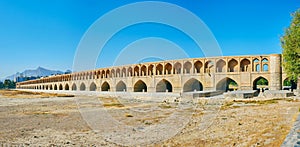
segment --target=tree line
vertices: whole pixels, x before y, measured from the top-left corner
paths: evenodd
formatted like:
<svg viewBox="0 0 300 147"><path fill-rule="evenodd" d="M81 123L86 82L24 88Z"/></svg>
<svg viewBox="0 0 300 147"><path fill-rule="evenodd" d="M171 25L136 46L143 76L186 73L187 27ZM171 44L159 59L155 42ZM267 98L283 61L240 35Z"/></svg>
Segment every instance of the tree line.
<svg viewBox="0 0 300 147"><path fill-rule="evenodd" d="M7 78L4 82L0 81L0 89L12 89L16 88L16 82L12 81L8 79Z"/></svg>

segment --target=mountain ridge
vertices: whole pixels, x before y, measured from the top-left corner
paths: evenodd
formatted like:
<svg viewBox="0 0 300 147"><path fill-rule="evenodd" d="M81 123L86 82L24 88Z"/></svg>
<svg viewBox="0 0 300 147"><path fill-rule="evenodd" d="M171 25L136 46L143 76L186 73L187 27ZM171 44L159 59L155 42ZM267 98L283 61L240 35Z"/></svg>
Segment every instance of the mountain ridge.
<svg viewBox="0 0 300 147"><path fill-rule="evenodd" d="M21 72L18 72L12 75L6 77L5 79L14 80L18 77L44 77L52 75L60 74L64 74L64 73L68 72L68 73L72 71L68 70L65 72L58 70L50 70L39 66L38 68L34 69L27 69L20 73Z"/></svg>

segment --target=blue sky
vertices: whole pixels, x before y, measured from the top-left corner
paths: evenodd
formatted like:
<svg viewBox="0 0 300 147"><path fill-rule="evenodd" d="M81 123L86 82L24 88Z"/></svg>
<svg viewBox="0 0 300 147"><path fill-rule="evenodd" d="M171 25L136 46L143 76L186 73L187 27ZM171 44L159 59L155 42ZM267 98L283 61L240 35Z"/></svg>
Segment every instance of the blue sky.
<svg viewBox="0 0 300 147"><path fill-rule="evenodd" d="M0 78L3 78L14 73L28 69L34 69L40 66L50 69L60 70L64 71L68 69L72 69L74 57L76 53L76 49L82 37L87 30L95 21L106 13L118 7L131 3L141 1L125 0L120 1L102 0L42 0L0 0L0 56ZM189 0L185 1L179 0L165 0L164 2L173 3L190 11L199 17L209 28L214 35L222 50L223 55L271 54L272 53L281 53L279 37L284 33L284 28L288 27L291 19L291 13L300 7L300 2L296 0L247 0L243 1L239 0ZM204 55L200 52L196 50L192 40L187 37L176 29L160 25L148 23L150 24L141 24L129 27L119 32L110 40L100 56L96 67L109 66L113 65L111 58L115 58L119 51L135 39L146 37L159 37L166 38L184 46L184 50L192 57L200 57ZM175 53L170 55L176 57Z"/></svg>

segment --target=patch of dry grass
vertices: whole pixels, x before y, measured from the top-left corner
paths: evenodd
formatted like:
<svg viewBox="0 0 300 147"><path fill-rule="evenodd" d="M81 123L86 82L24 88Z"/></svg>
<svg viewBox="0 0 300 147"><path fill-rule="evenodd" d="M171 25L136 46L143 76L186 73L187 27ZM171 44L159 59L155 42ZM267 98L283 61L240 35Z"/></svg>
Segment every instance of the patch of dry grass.
<svg viewBox="0 0 300 147"><path fill-rule="evenodd" d="M168 104L164 103L161 104L157 106L164 109L168 109L173 107L172 106Z"/></svg>
<svg viewBox="0 0 300 147"><path fill-rule="evenodd" d="M120 108L125 106L121 103L119 101L117 98L101 98L103 97L99 98L103 103L103 106L108 108L109 107L117 107Z"/></svg>
<svg viewBox="0 0 300 147"><path fill-rule="evenodd" d="M56 113L48 111L34 111L32 112L24 112L25 115L52 115L57 117L61 117L66 116L68 115L64 113Z"/></svg>
<svg viewBox="0 0 300 147"><path fill-rule="evenodd" d="M66 94L49 93L39 92L22 91L16 90L0 90L0 95L1 95L8 98L42 98L59 97L74 97L74 95Z"/></svg>
<svg viewBox="0 0 300 147"><path fill-rule="evenodd" d="M251 105L261 105L276 104L280 101L293 102L299 102L299 100L295 100L291 98L275 98L273 99L246 99L232 100L226 101L221 108L221 110L223 110L233 108L239 108L242 106L238 106L244 104L246 105L244 106ZM239 104L239 105L233 105L235 104ZM300 113L300 109L299 107L299 111Z"/></svg>
<svg viewBox="0 0 300 147"><path fill-rule="evenodd" d="M267 100L234 100L232 101L237 103L252 104L263 105L270 104L274 104L279 102L277 101L281 99L269 99Z"/></svg>

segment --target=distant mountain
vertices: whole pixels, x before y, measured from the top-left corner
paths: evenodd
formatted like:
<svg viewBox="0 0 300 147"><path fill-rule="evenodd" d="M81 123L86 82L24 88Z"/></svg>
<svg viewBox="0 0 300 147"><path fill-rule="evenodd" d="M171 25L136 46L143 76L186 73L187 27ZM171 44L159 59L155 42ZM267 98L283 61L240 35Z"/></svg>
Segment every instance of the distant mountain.
<svg viewBox="0 0 300 147"><path fill-rule="evenodd" d="M26 70L20 73L21 72L17 72L17 73L7 77L5 79L15 80L16 77L42 77L58 74L70 73L72 71L68 70L65 72L64 72L57 70L50 70L40 67L36 68L38 69L35 69L31 70L33 69Z"/></svg>

